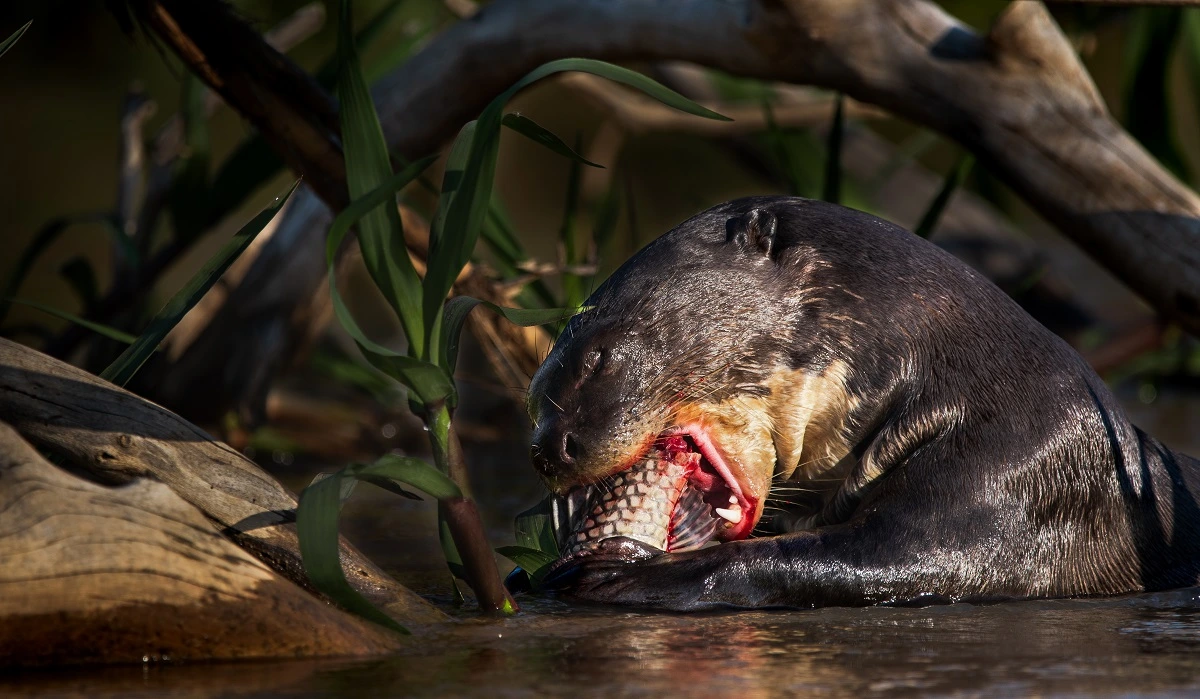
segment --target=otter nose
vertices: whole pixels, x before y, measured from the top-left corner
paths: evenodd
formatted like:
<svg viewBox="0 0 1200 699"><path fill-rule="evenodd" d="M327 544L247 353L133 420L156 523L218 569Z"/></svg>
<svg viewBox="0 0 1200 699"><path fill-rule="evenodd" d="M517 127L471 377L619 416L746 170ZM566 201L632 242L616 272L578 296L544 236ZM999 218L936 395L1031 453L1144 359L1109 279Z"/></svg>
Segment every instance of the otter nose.
<svg viewBox="0 0 1200 699"><path fill-rule="evenodd" d="M548 477L555 476L574 465L579 452L579 442L577 436L570 431L549 425L547 429L540 430L541 434L537 435L531 447L531 456L536 470Z"/></svg>

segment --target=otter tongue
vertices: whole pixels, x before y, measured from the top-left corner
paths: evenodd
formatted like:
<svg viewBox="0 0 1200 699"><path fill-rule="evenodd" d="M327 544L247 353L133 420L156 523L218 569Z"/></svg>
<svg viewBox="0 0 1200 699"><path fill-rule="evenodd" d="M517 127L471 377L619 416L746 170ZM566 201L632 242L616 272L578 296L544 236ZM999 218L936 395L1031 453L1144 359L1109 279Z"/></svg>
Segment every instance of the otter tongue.
<svg viewBox="0 0 1200 699"><path fill-rule="evenodd" d="M625 536L665 551L680 551L700 547L715 535L718 523L699 491L689 485L688 476L697 466L701 456L693 452L653 450L631 468L611 478L605 486L576 490L567 496L569 516L565 518L571 528L562 548L567 555L593 548L606 538Z"/></svg>

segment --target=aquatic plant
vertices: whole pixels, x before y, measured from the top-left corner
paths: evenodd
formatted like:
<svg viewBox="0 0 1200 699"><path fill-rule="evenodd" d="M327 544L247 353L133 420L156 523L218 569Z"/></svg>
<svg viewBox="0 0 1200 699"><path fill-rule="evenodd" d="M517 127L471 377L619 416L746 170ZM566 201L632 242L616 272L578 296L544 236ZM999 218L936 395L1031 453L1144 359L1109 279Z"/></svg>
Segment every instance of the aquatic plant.
<svg viewBox="0 0 1200 699"><path fill-rule="evenodd" d="M467 315L481 304L517 324L538 325L558 321L581 309L511 309L463 295L446 301L455 279L469 261L489 215L501 130L504 126L579 163L592 166L555 135L526 117L504 113L505 104L520 90L545 77L565 71L586 72L633 87L678 110L712 119L725 119L634 71L586 58L559 60L540 66L490 102L477 119L463 126L450 150L431 230L424 277L418 274L408 254L401 217L393 200L396 193L415 180L434 158L424 158L394 173L351 34L350 3L342 0L338 38L339 70L337 84L350 204L334 221L325 246L334 313L371 364L407 388L410 408L427 426L434 462L389 454L371 465L355 464L311 484L302 494L296 517L305 567L313 585L349 610L400 631L401 627L373 606L347 584L338 559L336 519L348 484L356 480L389 481L418 488L439 501L439 530L446 559L455 577L466 580L483 610L502 613L515 612L515 605L502 584L473 499L452 417L459 398L453 381L459 338ZM339 295L335 273L336 254L353 225L367 270L399 320L408 345L404 353L371 341L362 331Z"/></svg>

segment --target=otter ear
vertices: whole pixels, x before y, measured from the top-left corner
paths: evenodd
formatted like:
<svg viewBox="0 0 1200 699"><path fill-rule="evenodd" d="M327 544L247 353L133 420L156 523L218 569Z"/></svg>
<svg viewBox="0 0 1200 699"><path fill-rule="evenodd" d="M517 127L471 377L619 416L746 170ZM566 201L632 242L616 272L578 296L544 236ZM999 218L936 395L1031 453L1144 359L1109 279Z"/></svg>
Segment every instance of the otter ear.
<svg viewBox="0 0 1200 699"><path fill-rule="evenodd" d="M756 250L765 256L770 257L775 243L777 224L777 218L767 210L755 208L740 216L731 219L726 223L727 242L735 242L748 250Z"/></svg>

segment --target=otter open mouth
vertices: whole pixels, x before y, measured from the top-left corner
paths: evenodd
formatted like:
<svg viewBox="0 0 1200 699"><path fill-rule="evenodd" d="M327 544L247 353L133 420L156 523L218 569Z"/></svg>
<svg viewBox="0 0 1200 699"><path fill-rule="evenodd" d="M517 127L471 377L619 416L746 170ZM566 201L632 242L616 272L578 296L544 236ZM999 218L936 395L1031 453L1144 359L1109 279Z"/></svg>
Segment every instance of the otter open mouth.
<svg viewBox="0 0 1200 699"><path fill-rule="evenodd" d="M701 428L677 427L665 431L632 466L609 477L599 484L578 487L554 501L555 521L561 550L565 556L586 551L605 539L624 535L669 553L699 548L715 538L726 541L746 538L754 528L757 503L740 484L733 471Z"/></svg>

